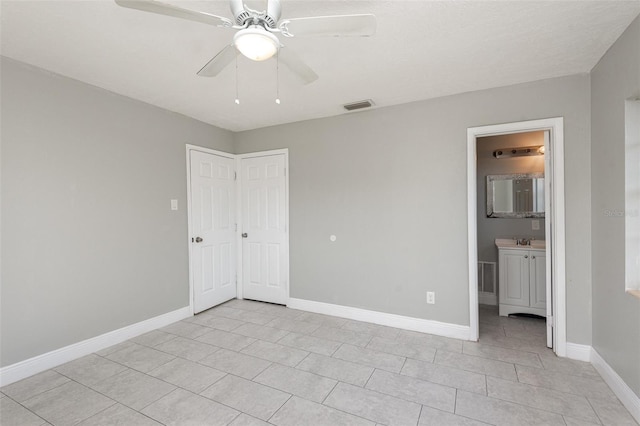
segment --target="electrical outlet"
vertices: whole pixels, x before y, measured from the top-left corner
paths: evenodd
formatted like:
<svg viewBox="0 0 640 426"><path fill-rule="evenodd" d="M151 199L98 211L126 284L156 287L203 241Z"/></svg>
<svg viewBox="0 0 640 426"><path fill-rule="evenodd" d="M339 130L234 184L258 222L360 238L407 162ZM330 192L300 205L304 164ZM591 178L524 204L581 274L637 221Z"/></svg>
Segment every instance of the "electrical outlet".
<svg viewBox="0 0 640 426"><path fill-rule="evenodd" d="M532 220L532 230L540 230L540 221L538 220Z"/></svg>
<svg viewBox="0 0 640 426"><path fill-rule="evenodd" d="M435 304L435 292L427 292L426 296L427 294L426 300L428 304Z"/></svg>

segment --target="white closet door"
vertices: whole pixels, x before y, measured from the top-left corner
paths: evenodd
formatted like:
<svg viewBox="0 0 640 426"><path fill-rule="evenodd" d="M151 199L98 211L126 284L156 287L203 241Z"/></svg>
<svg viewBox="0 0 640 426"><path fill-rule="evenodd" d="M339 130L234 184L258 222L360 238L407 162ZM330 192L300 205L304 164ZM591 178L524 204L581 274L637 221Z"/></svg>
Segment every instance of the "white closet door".
<svg viewBox="0 0 640 426"><path fill-rule="evenodd" d="M236 297L236 235L235 226L236 204L235 159L193 150L190 152L191 210L191 224L192 228L191 243L191 266L193 285L194 311L197 313Z"/></svg>
<svg viewBox="0 0 640 426"><path fill-rule="evenodd" d="M288 293L288 236L286 210L286 163L284 154L257 157L241 159L242 216L243 298L281 304L286 304Z"/></svg>

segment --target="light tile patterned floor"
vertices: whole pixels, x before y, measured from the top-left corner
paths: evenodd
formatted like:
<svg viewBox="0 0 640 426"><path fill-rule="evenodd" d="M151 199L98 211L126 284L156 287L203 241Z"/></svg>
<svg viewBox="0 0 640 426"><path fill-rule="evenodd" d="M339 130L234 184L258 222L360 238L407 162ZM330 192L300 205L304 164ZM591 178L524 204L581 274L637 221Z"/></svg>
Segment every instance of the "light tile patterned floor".
<svg viewBox="0 0 640 426"><path fill-rule="evenodd" d="M467 342L289 309L281 306L249 301L234 300L198 315L26 379L0 389L0 422L3 426L54 425L225 425L240 426L263 425L291 426L382 425L580 425L599 424L620 426L637 424L590 364L558 358L545 346L545 328L543 320L498 317L496 307L480 306L480 343Z"/></svg>

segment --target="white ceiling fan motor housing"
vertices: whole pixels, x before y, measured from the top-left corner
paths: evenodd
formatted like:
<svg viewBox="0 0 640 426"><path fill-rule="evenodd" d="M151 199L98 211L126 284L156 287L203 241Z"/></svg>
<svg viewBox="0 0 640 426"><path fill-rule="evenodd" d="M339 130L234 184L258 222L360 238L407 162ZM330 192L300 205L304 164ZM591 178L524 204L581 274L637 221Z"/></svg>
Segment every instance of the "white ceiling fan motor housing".
<svg viewBox="0 0 640 426"><path fill-rule="evenodd" d="M260 23L266 27L271 28L275 28L277 23L280 18L281 12L280 0L267 0L267 10L263 12L255 11L245 7L242 0L230 0L231 11L234 17L236 24L242 26ZM258 18L257 22L249 22L256 18Z"/></svg>

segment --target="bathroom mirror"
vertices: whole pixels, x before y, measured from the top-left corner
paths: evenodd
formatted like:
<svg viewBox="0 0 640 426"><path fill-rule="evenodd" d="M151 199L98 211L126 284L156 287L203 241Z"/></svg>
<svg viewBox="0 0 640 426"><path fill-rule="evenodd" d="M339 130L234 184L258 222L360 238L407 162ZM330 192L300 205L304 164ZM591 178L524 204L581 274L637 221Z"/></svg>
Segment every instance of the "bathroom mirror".
<svg viewBox="0 0 640 426"><path fill-rule="evenodd" d="M494 218L544 218L545 215L544 210L545 203L544 198L544 173L530 173L526 174L487 175L487 217Z"/></svg>

